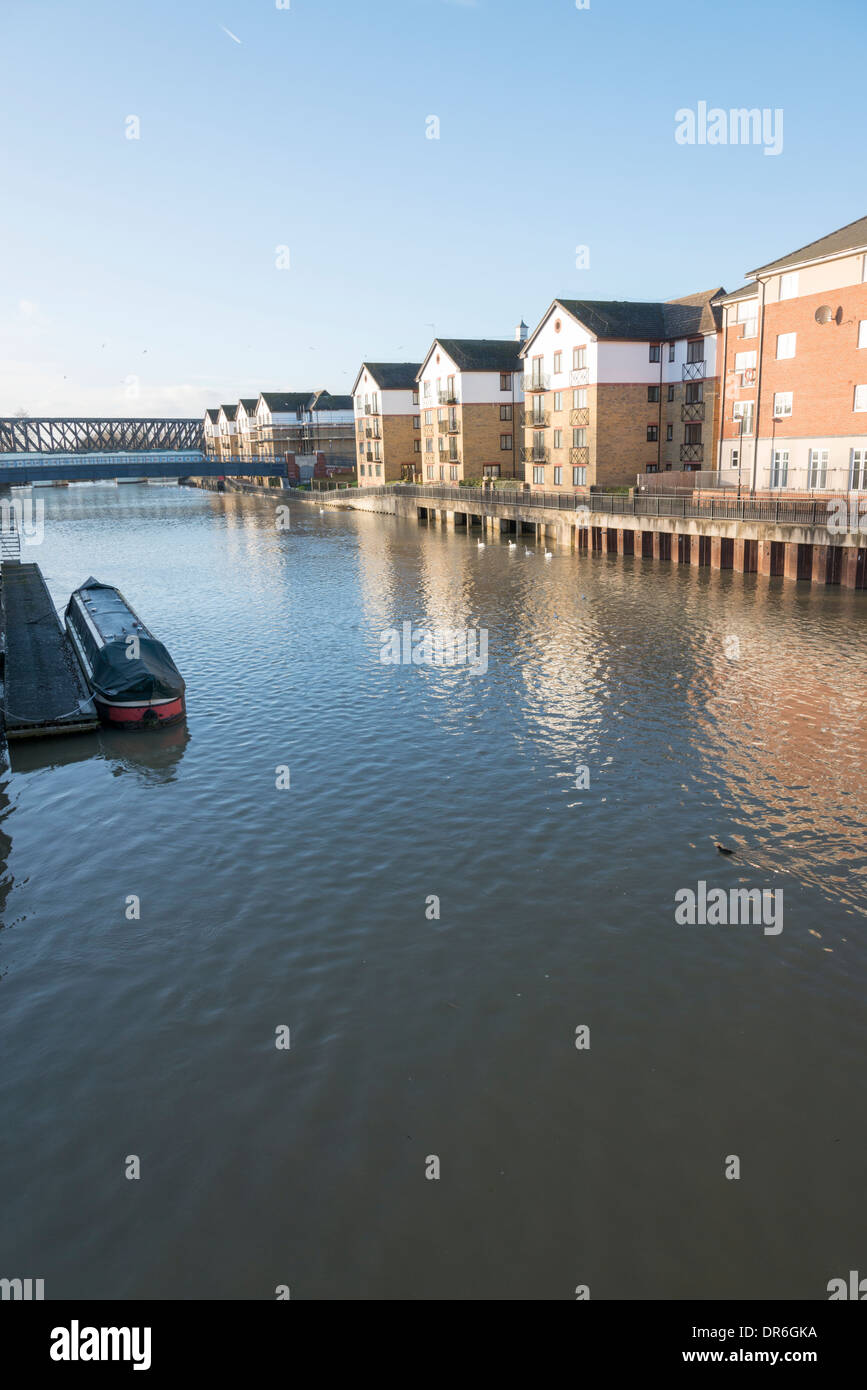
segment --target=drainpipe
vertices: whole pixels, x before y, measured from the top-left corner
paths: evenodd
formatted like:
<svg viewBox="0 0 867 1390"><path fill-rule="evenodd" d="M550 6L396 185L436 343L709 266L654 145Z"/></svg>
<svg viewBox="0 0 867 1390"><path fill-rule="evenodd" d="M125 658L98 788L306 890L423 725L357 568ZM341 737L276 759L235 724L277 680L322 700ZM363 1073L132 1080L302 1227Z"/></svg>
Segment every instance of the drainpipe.
<svg viewBox="0 0 867 1390"><path fill-rule="evenodd" d="M663 367L664 357L668 349L668 342L660 344L659 380L658 397L657 446L657 473L659 474L661 470L661 450L662 438L661 434L662 422L662 401Z"/></svg>
<svg viewBox="0 0 867 1390"><path fill-rule="evenodd" d="M757 458L760 429L760 415L763 351L765 326L764 315L766 281L760 279L761 293L760 305L761 323L758 343L754 442L751 492L754 496L757 486Z"/></svg>
<svg viewBox="0 0 867 1390"><path fill-rule="evenodd" d="M724 326L723 335L722 369L719 374L721 379L721 389L717 467L718 475L721 471L723 454L723 436L726 417L727 349L729 305L723 307ZM739 450L739 466L741 461L740 448Z"/></svg>

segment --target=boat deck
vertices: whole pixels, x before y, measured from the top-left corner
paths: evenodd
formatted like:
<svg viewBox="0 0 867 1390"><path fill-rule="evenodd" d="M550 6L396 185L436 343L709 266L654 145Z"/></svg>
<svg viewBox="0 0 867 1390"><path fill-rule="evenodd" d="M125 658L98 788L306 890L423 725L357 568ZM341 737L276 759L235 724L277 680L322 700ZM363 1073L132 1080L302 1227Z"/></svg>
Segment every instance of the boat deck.
<svg viewBox="0 0 867 1390"><path fill-rule="evenodd" d="M5 648L3 711L8 740L91 731L99 727L99 720L69 640L57 616L54 605L38 565L5 561L0 572L0 597Z"/></svg>

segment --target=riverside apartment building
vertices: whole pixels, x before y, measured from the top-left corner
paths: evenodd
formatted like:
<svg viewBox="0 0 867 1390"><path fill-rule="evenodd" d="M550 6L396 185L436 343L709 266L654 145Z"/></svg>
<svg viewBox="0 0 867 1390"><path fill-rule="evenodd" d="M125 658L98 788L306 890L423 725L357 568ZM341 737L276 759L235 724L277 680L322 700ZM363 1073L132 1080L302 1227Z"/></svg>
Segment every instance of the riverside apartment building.
<svg viewBox="0 0 867 1390"><path fill-rule="evenodd" d="M416 378L421 366L418 362L379 363L363 362L355 380L352 395L356 425L357 471L359 487L412 479L416 476L421 460L419 394Z"/></svg>
<svg viewBox="0 0 867 1390"><path fill-rule="evenodd" d="M715 302L725 291L718 289L666 302L599 301L556 299L521 349L525 400L523 462L526 483L550 491L585 487L635 485L637 474L691 471L714 467L719 408L719 343L722 312Z"/></svg>
<svg viewBox="0 0 867 1390"><path fill-rule="evenodd" d="M723 315L724 395L717 463L724 481L758 493L867 490L867 218L862 218L750 273L748 285L716 301Z"/></svg>
<svg viewBox="0 0 867 1390"><path fill-rule="evenodd" d="M463 339L435 339L417 374L421 428L421 481L452 483L485 478L522 478L520 455L524 402L520 351L526 327L522 322L513 340Z"/></svg>

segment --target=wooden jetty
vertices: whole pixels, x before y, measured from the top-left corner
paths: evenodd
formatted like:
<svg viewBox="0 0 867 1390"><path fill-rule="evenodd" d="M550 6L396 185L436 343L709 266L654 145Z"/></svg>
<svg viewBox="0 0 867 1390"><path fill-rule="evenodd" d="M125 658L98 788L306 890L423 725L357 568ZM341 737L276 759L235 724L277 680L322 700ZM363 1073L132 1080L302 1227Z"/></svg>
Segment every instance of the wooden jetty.
<svg viewBox="0 0 867 1390"><path fill-rule="evenodd" d="M8 740L85 732L99 728L99 720L68 637L59 619L39 565L4 558L0 575L0 605L4 650L3 716Z"/></svg>

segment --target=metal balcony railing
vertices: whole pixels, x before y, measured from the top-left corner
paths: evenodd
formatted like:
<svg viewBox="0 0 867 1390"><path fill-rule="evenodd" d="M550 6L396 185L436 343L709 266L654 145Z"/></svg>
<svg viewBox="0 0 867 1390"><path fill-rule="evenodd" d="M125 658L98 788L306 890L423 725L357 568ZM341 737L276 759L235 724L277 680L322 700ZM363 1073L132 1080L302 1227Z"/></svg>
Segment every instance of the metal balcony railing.
<svg viewBox="0 0 867 1390"><path fill-rule="evenodd" d="M589 367L580 367L582 368L573 369L570 376L570 380L571 386L576 387L585 386L589 384Z"/></svg>
<svg viewBox="0 0 867 1390"><path fill-rule="evenodd" d="M525 374L523 378L523 389L525 393L545 391L549 389L550 377L548 374L534 372L530 374Z"/></svg>
<svg viewBox="0 0 867 1390"><path fill-rule="evenodd" d="M589 407L581 407L573 409L570 413L570 425L574 427L587 427L590 422L590 414Z"/></svg>
<svg viewBox="0 0 867 1390"><path fill-rule="evenodd" d="M527 463L544 463L548 461L550 452L547 446L534 445L521 448L521 461Z"/></svg>
<svg viewBox="0 0 867 1390"><path fill-rule="evenodd" d="M447 427L448 433L460 433L460 423L456 416L449 419L447 423Z"/></svg>
<svg viewBox="0 0 867 1390"><path fill-rule="evenodd" d="M706 362L703 360L689 361L683 364L682 369L682 380L687 381L704 379L706 372Z"/></svg>
<svg viewBox="0 0 867 1390"><path fill-rule="evenodd" d="M367 414L377 417L381 415L381 409L379 405L372 404Z"/></svg>
<svg viewBox="0 0 867 1390"><path fill-rule="evenodd" d="M438 434L446 434L449 428L447 419L438 419L437 424L437 430Z"/></svg>
<svg viewBox="0 0 867 1390"><path fill-rule="evenodd" d="M685 443L680 446L680 462L702 462L704 457L703 451L704 447L702 443Z"/></svg>
<svg viewBox="0 0 867 1390"><path fill-rule="evenodd" d="M458 397L454 388L442 388L438 393L438 404L443 405L451 405L458 404Z"/></svg>
<svg viewBox="0 0 867 1390"><path fill-rule="evenodd" d="M574 466L587 466L589 463L589 446L579 446L570 449L570 464Z"/></svg>
<svg viewBox="0 0 867 1390"><path fill-rule="evenodd" d="M534 429L543 429L548 427L550 423L550 413L547 411L534 411L529 414L525 413L524 420L524 427L529 430Z"/></svg>
<svg viewBox="0 0 867 1390"><path fill-rule="evenodd" d="M705 419L705 401L683 403L681 407L681 420L686 422L701 421Z"/></svg>

